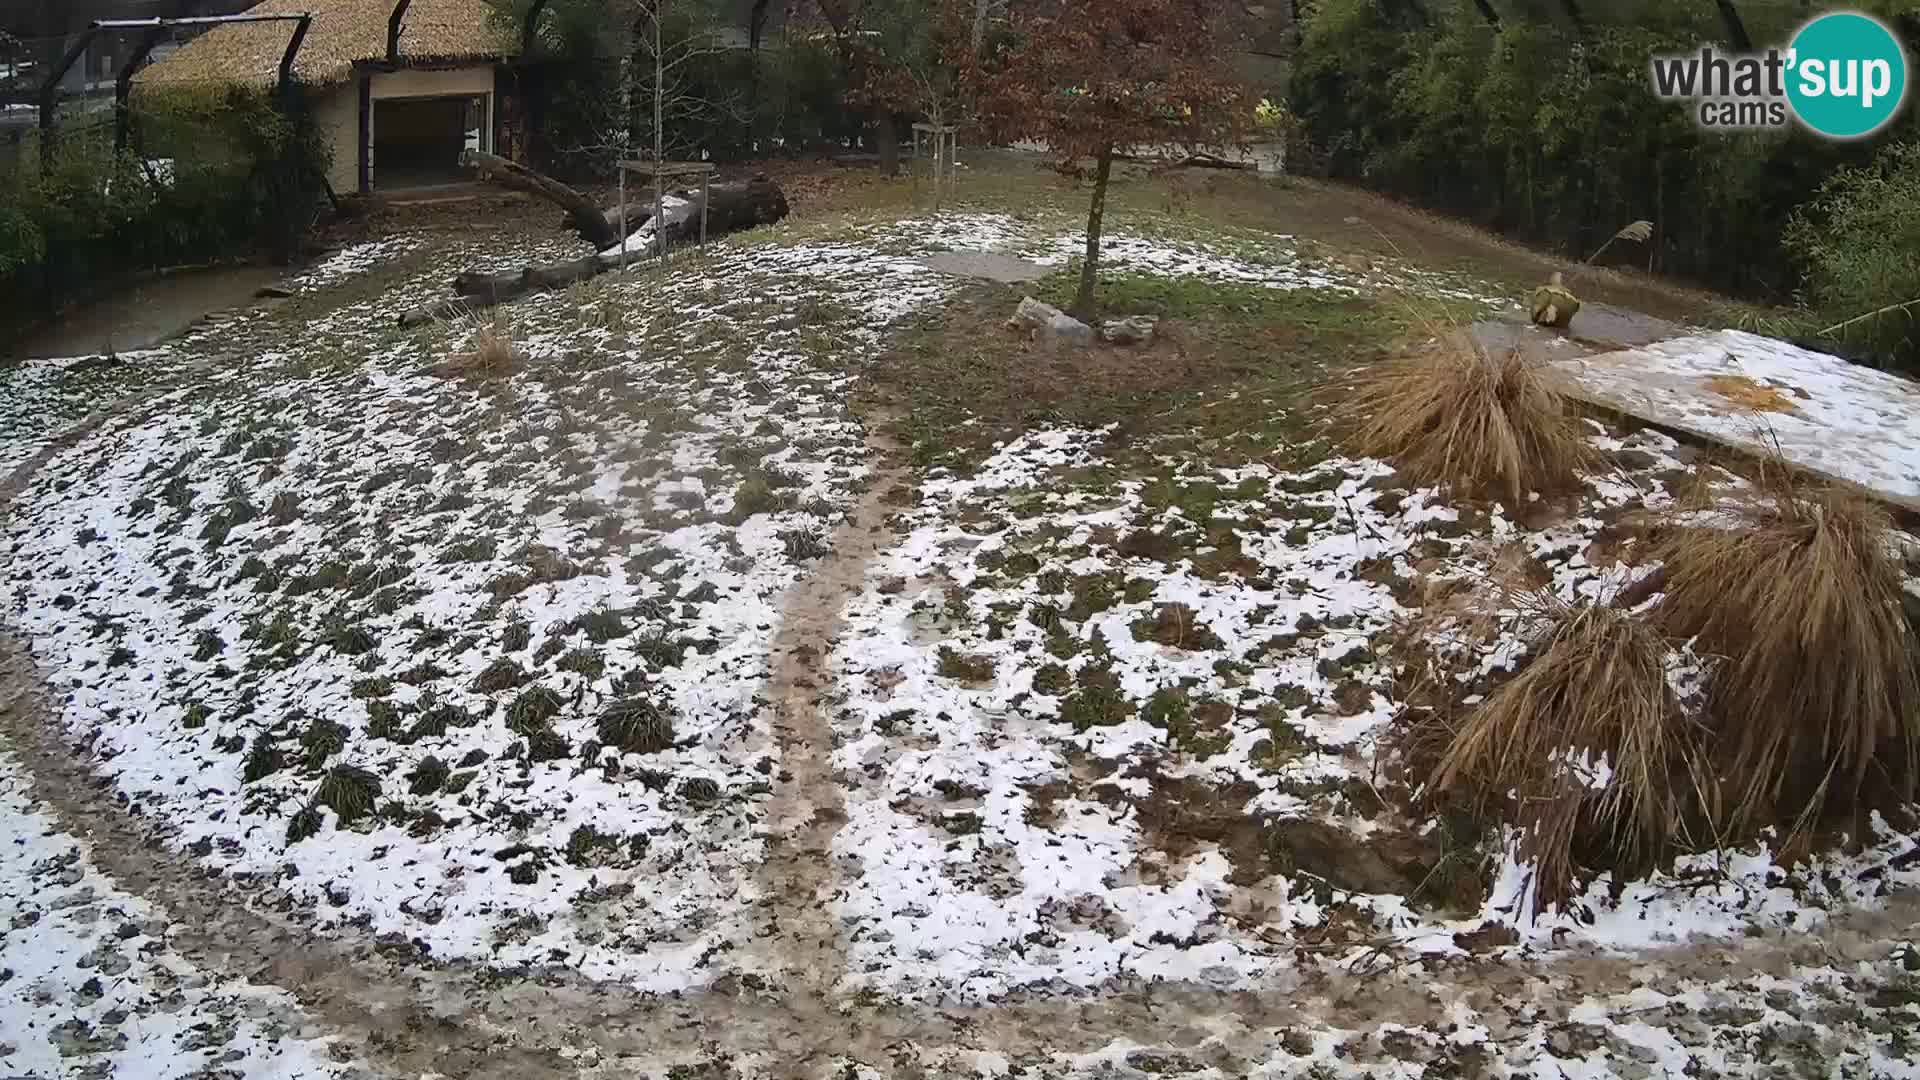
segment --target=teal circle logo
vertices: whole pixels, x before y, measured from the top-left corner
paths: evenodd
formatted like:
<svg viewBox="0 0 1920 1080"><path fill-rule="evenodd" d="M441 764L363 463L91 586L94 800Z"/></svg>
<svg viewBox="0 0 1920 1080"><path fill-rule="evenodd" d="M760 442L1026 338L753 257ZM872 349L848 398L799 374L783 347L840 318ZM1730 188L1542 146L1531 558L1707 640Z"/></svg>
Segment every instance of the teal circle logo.
<svg viewBox="0 0 1920 1080"><path fill-rule="evenodd" d="M1908 63L1899 39L1879 20L1859 13L1841 12L1819 16L1802 27L1791 44L1786 93L1795 114L1812 131L1836 139L1852 139L1871 135L1887 125L1903 105L1907 89Z"/></svg>

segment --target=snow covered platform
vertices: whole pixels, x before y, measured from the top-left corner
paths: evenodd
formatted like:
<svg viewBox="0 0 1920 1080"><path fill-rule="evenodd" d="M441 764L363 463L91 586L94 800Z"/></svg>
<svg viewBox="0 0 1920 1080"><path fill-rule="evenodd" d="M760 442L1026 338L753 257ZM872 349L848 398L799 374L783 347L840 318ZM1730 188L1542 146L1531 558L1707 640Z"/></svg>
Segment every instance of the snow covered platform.
<svg viewBox="0 0 1920 1080"><path fill-rule="evenodd" d="M1920 513L1920 384L1769 338L1731 330L1680 337L1622 350L1553 361L1571 376L1577 396L1590 403L1746 453L1763 453L1776 449L1789 461L1823 477L1854 484L1900 508Z"/></svg>

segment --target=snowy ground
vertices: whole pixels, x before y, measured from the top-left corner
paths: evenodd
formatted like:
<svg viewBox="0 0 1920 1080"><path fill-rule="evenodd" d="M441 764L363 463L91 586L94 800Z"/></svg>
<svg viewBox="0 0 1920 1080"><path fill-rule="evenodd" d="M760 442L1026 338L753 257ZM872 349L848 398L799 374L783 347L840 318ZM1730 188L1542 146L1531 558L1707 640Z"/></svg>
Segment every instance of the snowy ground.
<svg viewBox="0 0 1920 1080"><path fill-rule="evenodd" d="M285 992L209 975L169 949L170 918L146 902L121 891L90 864L87 844L60 832L55 822L37 808L16 762L0 753L0 919L0 991L9 1003L0 1009L0 1070L11 1076L139 1077L154 1078L217 1075L288 1078L360 1076L349 1053L337 1059L330 1049L333 1039L316 1028Z"/></svg>
<svg viewBox="0 0 1920 1080"><path fill-rule="evenodd" d="M1077 242L1053 226L994 213L733 239L659 273L604 278L509 309L521 358L508 372L471 369L472 326L397 329L397 312L440 296L453 268L501 269L571 251L397 238L345 252L301 277L293 308L258 310L165 347L152 370L175 373L220 354L244 357L109 418L30 477L1 535L8 617L48 680L58 725L132 810L165 824L168 852L237 878L328 935L401 944L426 958L496 971L563 970L629 994L769 987L758 909L816 907L826 920L814 977L846 1001L968 1005L1168 983L1219 993L1283 993L1309 972L1393 972L1428 1004L1399 1024L1246 1020L1231 1053L1124 1027L1096 1053L919 1057L934 1075L1441 1075L1467 1061L1503 1074L1590 1076L1749 1071L1784 1041L1806 1060L1896 1077L1918 1006L1901 938L1868 959L1801 961L1745 976L1691 969L1632 984L1528 974L1557 1004L1449 998L1449 965L1528 965L1714 935L1805 933L1920 883L1914 839L1888 831L1849 856L1784 872L1760 852L1725 853L1527 920L1524 869L1433 822L1403 819L1381 745L1400 706L1380 648L1397 619L1505 561L1568 597L1609 591L1630 575L1611 525L1626 511L1663 505L1698 476L1689 452L1664 436L1593 431L1615 464L1568 513L1522 522L1406 488L1378 461L1218 463L1058 426L1009 442L976 470L921 475L871 564L854 568L835 637L819 642L820 745L843 792L823 849L829 880L786 897L768 865L786 837L770 807L788 780L795 721L769 700L785 603L834 556L832 536L876 490L874 449L848 398L897 319L941 302L959 284L915 261L932 249L991 250L1062 266ZM0 770L0 900L51 912L65 939L27 932L17 906L0 965L48 992L0 1013L0 1033L33 1076L152 1053L185 1073L178 1024L212 1024L238 1075L330 1075L328 1049L273 992L208 980L174 996L157 914L96 879L6 766ZM1300 254L1289 239L1238 232L1212 248L1193 238L1122 233L1108 250L1117 269L1346 296L1380 293L1498 302L1487 285L1400 266L1349 267ZM0 466L28 459L67 418L129 389L79 394L17 369L0 382L0 401L37 420L1 446ZM179 1017L114 1043L108 1013L178 1001ZM75 998L109 952L130 974L86 1004ZM100 1042L83 1061L58 1061L69 1016ZM867 1075L887 1062L871 1056L824 1063L820 1073ZM61 907L61 889L90 886L97 898Z"/></svg>

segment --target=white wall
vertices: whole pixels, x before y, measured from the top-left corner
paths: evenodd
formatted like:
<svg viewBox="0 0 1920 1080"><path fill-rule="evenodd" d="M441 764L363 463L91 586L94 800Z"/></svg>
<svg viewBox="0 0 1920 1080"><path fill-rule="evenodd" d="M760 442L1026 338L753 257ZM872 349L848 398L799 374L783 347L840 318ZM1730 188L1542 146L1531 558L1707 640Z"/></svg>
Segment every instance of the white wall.
<svg viewBox="0 0 1920 1080"><path fill-rule="evenodd" d="M371 95L374 101L413 97L478 96L484 98L483 135L486 149L491 150L494 119L495 70L490 64L447 70L405 69L371 75ZM333 159L327 178L337 194L358 192L358 85L351 80L328 91L319 102L316 111L319 126L329 139ZM378 123L376 110L369 123Z"/></svg>

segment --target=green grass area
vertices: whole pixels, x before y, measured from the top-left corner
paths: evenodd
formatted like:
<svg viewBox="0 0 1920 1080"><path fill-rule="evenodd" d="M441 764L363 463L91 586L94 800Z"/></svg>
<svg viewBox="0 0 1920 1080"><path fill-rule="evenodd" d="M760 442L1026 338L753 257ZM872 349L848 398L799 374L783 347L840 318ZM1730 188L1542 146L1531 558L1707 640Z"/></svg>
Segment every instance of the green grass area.
<svg viewBox="0 0 1920 1080"><path fill-rule="evenodd" d="M1281 451L1300 464L1312 464L1314 390L1328 375L1383 356L1399 342L1421 339L1448 325L1465 323L1483 314L1478 304L1420 299L1359 297L1333 291L1277 289L1197 278L1117 273L1102 276L1098 301L1108 315L1150 314L1162 320L1157 342L1146 348L1049 349L1002 325L1023 293L1001 285L975 284L907 326L871 374L889 402L904 412L896 431L910 445L914 464L969 469L1004 441L1045 425L1116 426L1115 447L1152 438L1158 453L1195 452L1221 463L1268 458ZM1061 304L1071 297L1077 273L1070 269L1033 284L1030 293Z"/></svg>

